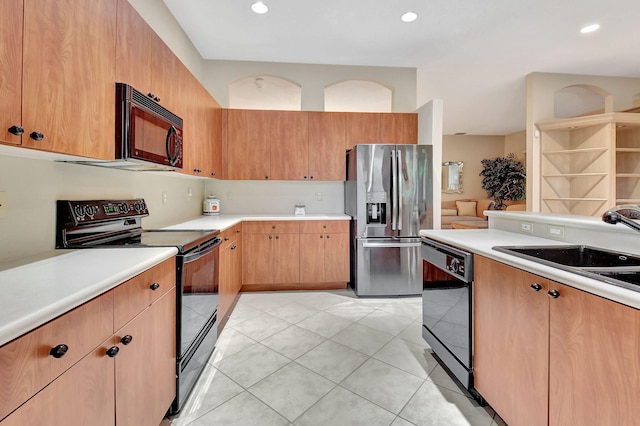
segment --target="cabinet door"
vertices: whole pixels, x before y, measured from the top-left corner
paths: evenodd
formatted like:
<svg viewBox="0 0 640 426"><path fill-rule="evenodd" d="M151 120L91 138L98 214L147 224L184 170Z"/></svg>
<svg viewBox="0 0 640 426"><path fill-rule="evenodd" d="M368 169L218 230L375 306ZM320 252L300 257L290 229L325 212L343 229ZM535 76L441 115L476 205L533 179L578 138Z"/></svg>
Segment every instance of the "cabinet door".
<svg viewBox="0 0 640 426"><path fill-rule="evenodd" d="M338 233L336 234L325 234L324 262L325 266L325 282L348 282L350 279L350 265L349 242L349 233Z"/></svg>
<svg viewBox="0 0 640 426"><path fill-rule="evenodd" d="M279 180L307 180L309 173L309 133L308 113L299 111L269 111L270 128L271 170L270 179Z"/></svg>
<svg viewBox="0 0 640 426"><path fill-rule="evenodd" d="M372 144L380 142L380 113L345 113L347 122L346 127L346 149L350 149L357 144Z"/></svg>
<svg viewBox="0 0 640 426"><path fill-rule="evenodd" d="M120 350L115 358L116 406L116 425L158 426L175 397L176 385L176 333L176 302L175 287L114 334ZM132 340L127 344L122 343L125 336L131 336Z"/></svg>
<svg viewBox="0 0 640 426"><path fill-rule="evenodd" d="M270 140L269 115L267 111L253 110L239 110L231 109L227 111L228 118L227 133L227 179L234 180L262 180L270 178Z"/></svg>
<svg viewBox="0 0 640 426"><path fill-rule="evenodd" d="M274 234L273 253L273 283L298 283L300 280L300 262L299 258L300 242L299 234Z"/></svg>
<svg viewBox="0 0 640 426"><path fill-rule="evenodd" d="M417 144L418 120L417 114L409 113L384 113L380 115L380 142L390 144Z"/></svg>
<svg viewBox="0 0 640 426"><path fill-rule="evenodd" d="M474 377L475 387L507 424L545 425L547 421L549 363L548 359L549 299L547 295L549 284L548 280L479 256L474 256ZM540 286L538 291L534 290L534 283Z"/></svg>
<svg viewBox="0 0 640 426"><path fill-rule="evenodd" d="M346 116L342 113L329 113L311 112L309 115L309 173L310 179L326 181L345 181L346 161L345 136L346 128Z"/></svg>
<svg viewBox="0 0 640 426"><path fill-rule="evenodd" d="M117 36L116 59L116 81L128 84L145 94L152 92L151 71L151 35L153 31L146 22L130 4L127 0L117 0Z"/></svg>
<svg viewBox="0 0 640 426"><path fill-rule="evenodd" d="M243 241L243 272L243 284L269 284L273 282L273 235L269 234L249 234L245 233Z"/></svg>
<svg viewBox="0 0 640 426"><path fill-rule="evenodd" d="M23 137L23 145L33 148L102 159L114 159L115 109L115 88L116 0L65 0L45 2L34 0L24 0L23 76L22 86L23 100L23 124L27 134L35 131L43 133L43 139L39 141L28 137Z"/></svg>
<svg viewBox="0 0 640 426"><path fill-rule="evenodd" d="M21 144L21 136L10 133L8 129L13 126L21 126L22 122L21 111L21 98L22 89L21 85L22 71L22 39L23 17L23 0L3 0L0 4L0 59L0 97L2 101L0 103L0 142L15 144Z"/></svg>
<svg viewBox="0 0 640 426"><path fill-rule="evenodd" d="M207 169L209 173L205 176L220 179L224 178L222 171L222 166L223 162L222 155L222 121L223 117L222 113L222 109L212 96L205 90L207 97L205 100L205 110L207 127L210 140L208 152L209 152L208 165Z"/></svg>
<svg viewBox="0 0 640 426"><path fill-rule="evenodd" d="M305 283L317 283L325 281L325 239L323 233L302 233L300 236L300 282Z"/></svg>
<svg viewBox="0 0 640 426"><path fill-rule="evenodd" d="M233 281L233 252L231 248L236 241L232 239L229 243L225 243L219 252L219 269L218 273L219 281L219 299L218 310L219 332L222 330L220 326L228 320L228 311L232 303L233 297L232 283Z"/></svg>
<svg viewBox="0 0 640 426"><path fill-rule="evenodd" d="M640 311L573 288L552 282L551 287L559 291L560 297L550 300L550 346L549 425L624 425L637 424L640 414L640 405L636 402L640 391Z"/></svg>
<svg viewBox="0 0 640 426"><path fill-rule="evenodd" d="M35 426L40 425L57 426L80 425L113 426L115 422L114 415L114 378L113 374L114 360L105 355L106 348L111 346L112 338L94 350L1 422L3 426Z"/></svg>

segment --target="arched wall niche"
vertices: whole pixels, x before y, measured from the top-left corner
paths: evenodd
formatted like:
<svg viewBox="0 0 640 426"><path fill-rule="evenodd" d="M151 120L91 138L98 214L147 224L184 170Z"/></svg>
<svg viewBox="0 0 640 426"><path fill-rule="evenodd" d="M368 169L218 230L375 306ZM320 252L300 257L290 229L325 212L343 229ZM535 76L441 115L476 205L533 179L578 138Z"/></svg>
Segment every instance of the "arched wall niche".
<svg viewBox="0 0 640 426"><path fill-rule="evenodd" d="M233 109L242 109L301 110L302 100L302 90L301 85L293 81L273 75L251 75L236 80L229 83L229 107Z"/></svg>
<svg viewBox="0 0 640 426"><path fill-rule="evenodd" d="M336 112L393 112L393 89L376 81L360 79L351 79L335 83L325 87L324 92L324 110Z"/></svg>
<svg viewBox="0 0 640 426"><path fill-rule="evenodd" d="M582 84L563 87L554 93L554 118L568 118L572 117L612 112L613 102L613 96L607 91L597 86Z"/></svg>

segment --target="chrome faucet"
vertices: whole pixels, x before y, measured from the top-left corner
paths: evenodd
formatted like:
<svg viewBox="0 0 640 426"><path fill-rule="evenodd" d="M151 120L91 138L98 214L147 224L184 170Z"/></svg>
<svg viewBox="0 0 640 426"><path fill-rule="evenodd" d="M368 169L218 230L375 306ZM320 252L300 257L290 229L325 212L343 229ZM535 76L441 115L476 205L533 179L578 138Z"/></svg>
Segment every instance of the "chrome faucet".
<svg viewBox="0 0 640 426"><path fill-rule="evenodd" d="M636 205L619 205L607 211L603 214L602 219L605 223L615 224L620 222L633 229L640 232L640 224L631 219L640 219L640 206Z"/></svg>

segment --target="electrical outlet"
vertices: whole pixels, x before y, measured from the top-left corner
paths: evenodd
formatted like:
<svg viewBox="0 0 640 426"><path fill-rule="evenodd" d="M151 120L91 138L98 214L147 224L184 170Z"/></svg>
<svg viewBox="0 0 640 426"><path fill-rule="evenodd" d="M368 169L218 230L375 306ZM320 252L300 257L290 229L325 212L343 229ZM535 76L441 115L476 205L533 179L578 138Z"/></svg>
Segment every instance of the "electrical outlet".
<svg viewBox="0 0 640 426"><path fill-rule="evenodd" d="M191 200L191 199L193 195L192 189L190 188L188 188L187 193L187 201Z"/></svg>
<svg viewBox="0 0 640 426"><path fill-rule="evenodd" d="M167 202L168 197L166 192L162 192L162 204L166 204Z"/></svg>
<svg viewBox="0 0 640 426"><path fill-rule="evenodd" d="M563 226L559 226L549 225L547 229L547 235L551 237L557 238L564 239L564 228Z"/></svg>
<svg viewBox="0 0 640 426"><path fill-rule="evenodd" d="M0 191L0 219L6 218L7 206L7 200L6 191Z"/></svg>
<svg viewBox="0 0 640 426"><path fill-rule="evenodd" d="M227 200L232 200L233 198L233 194L230 192L228 192L227 195Z"/></svg>
<svg viewBox="0 0 640 426"><path fill-rule="evenodd" d="M317 199L318 201L322 201L323 197L323 196L322 192L317 192Z"/></svg>
<svg viewBox="0 0 640 426"><path fill-rule="evenodd" d="M520 225L520 230L521 232L532 233L533 231L533 224L531 223L521 222Z"/></svg>

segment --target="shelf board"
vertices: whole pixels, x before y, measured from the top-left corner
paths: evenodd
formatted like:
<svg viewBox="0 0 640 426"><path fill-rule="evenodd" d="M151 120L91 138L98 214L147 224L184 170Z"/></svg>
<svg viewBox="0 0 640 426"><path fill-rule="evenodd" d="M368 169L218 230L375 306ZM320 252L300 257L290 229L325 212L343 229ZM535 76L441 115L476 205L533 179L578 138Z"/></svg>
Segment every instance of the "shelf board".
<svg viewBox="0 0 640 426"><path fill-rule="evenodd" d="M543 155L566 155L594 153L603 152L607 151L609 149L606 147L596 147L594 148L583 148L579 149L565 150L549 151L543 152Z"/></svg>
<svg viewBox="0 0 640 426"><path fill-rule="evenodd" d="M616 178L640 178L640 173L618 173L617 175L616 173Z"/></svg>
<svg viewBox="0 0 640 426"><path fill-rule="evenodd" d="M600 177L604 177L608 175L608 173L604 172L600 172L596 173L579 173L557 174L549 174L543 175L543 177L548 178L548 177L559 178L564 178L585 177L591 177L595 176Z"/></svg>
<svg viewBox="0 0 640 426"><path fill-rule="evenodd" d="M559 201L563 202L567 201L574 202L605 202L609 200L606 198L548 198L546 197L542 200L549 201Z"/></svg>
<svg viewBox="0 0 640 426"><path fill-rule="evenodd" d="M622 147L620 148L616 148L616 152L623 153L640 153L640 148L626 148Z"/></svg>

